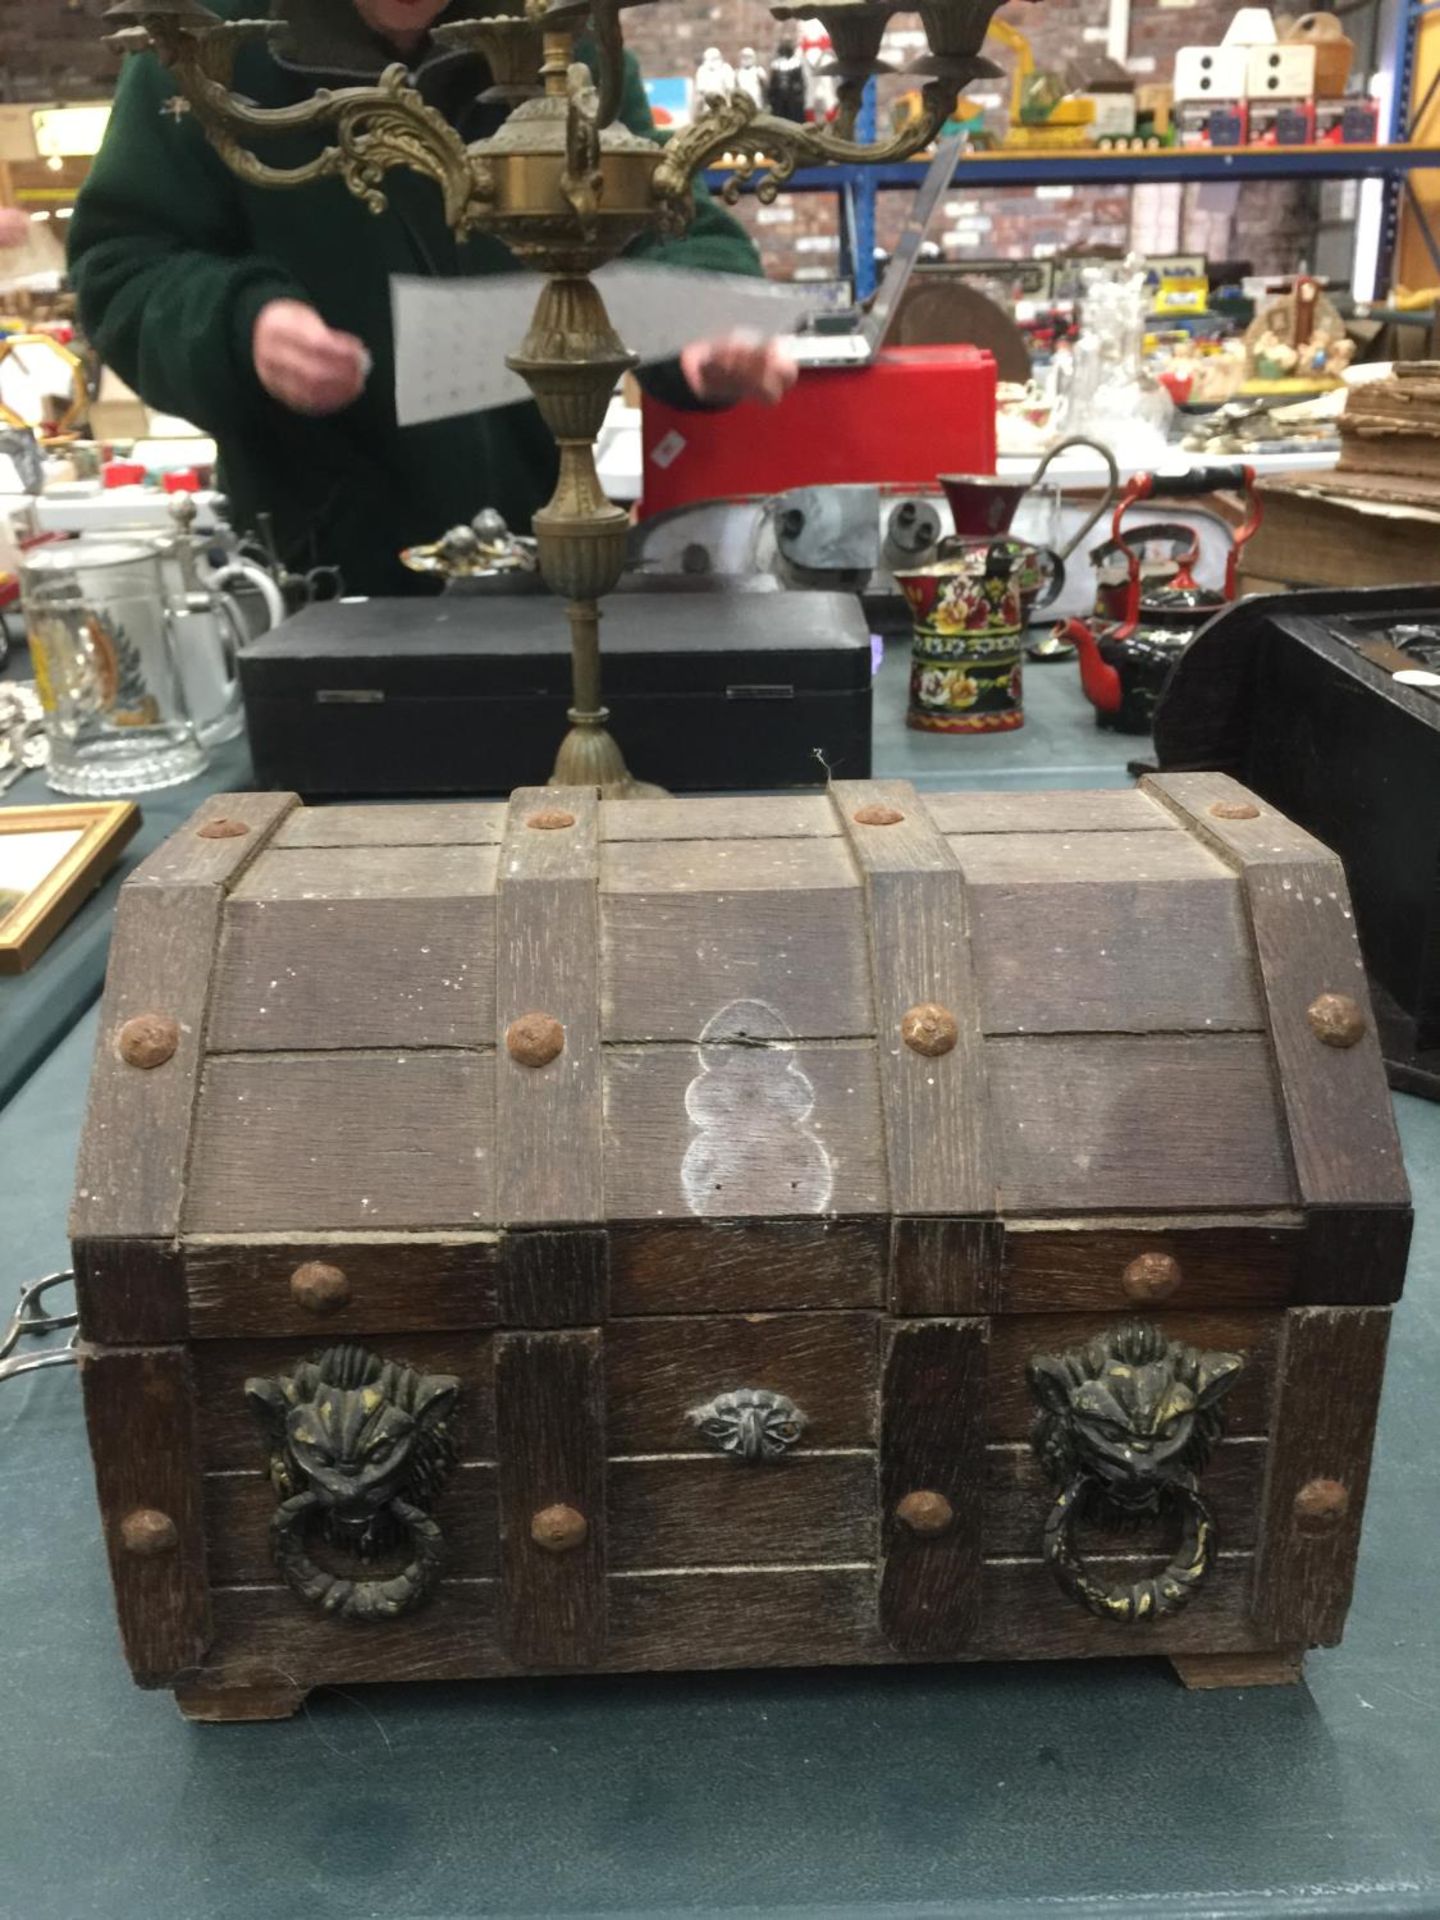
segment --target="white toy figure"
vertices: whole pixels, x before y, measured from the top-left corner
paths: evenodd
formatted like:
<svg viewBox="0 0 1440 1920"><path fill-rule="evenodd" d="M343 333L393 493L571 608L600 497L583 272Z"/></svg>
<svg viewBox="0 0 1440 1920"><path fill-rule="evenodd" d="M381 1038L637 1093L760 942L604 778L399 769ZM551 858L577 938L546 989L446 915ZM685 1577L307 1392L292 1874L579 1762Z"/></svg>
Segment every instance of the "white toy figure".
<svg viewBox="0 0 1440 1920"><path fill-rule="evenodd" d="M711 111L734 92L736 81L734 70L718 49L712 46L706 49L695 78L695 111L697 115Z"/></svg>
<svg viewBox="0 0 1440 1920"><path fill-rule="evenodd" d="M735 75L736 87L753 101L759 110L766 105L768 75L759 63L755 50L746 46L741 51Z"/></svg>
<svg viewBox="0 0 1440 1920"><path fill-rule="evenodd" d="M834 1180L832 1164L822 1141L806 1124L814 1110L816 1089L794 1059L792 1031L776 1009L759 1000L738 1000L721 1009L706 1025L699 1046L700 1071L687 1088L684 1105L695 1132L681 1163L681 1183L690 1211L701 1218L776 1212L822 1213L830 1203Z"/></svg>

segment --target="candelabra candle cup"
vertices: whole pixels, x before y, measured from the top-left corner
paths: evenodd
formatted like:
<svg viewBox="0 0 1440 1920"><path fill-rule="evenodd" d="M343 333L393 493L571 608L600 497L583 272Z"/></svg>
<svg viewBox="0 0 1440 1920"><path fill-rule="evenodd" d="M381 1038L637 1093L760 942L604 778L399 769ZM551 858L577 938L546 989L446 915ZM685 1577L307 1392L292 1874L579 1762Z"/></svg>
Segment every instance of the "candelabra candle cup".
<svg viewBox="0 0 1440 1920"><path fill-rule="evenodd" d="M51 746L48 783L57 793L113 799L165 788L196 778L208 763L189 706L158 554L144 541L83 539L35 551L24 560L21 583L28 638Z"/></svg>

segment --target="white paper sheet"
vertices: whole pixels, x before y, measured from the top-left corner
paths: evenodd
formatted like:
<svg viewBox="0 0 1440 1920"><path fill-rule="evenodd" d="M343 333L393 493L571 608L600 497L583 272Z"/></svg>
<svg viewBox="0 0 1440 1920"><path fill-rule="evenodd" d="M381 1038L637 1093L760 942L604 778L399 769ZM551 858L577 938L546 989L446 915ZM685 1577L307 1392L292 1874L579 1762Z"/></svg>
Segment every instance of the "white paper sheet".
<svg viewBox="0 0 1440 1920"><path fill-rule="evenodd" d="M439 280L396 276L391 280L396 359L396 399L399 424L409 426L512 404L530 397L523 381L505 366L505 355L516 350L529 325L542 282L536 274L518 273L458 280ZM595 275L618 335L645 365L669 359L689 342L746 328L767 338L792 333L817 302L807 289L738 276L620 261Z"/></svg>

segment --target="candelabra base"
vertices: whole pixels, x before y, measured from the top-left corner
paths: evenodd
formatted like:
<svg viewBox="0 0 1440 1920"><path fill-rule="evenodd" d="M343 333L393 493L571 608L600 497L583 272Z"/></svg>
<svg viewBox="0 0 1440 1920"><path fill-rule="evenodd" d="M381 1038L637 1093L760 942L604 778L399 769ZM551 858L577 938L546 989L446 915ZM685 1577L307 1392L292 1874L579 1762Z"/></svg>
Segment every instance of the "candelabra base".
<svg viewBox="0 0 1440 1920"><path fill-rule="evenodd" d="M604 799L620 799L665 797L665 788L639 780L630 773L618 744L608 730L608 709L589 713L571 710L568 716L572 728L562 743L549 786L596 788Z"/></svg>

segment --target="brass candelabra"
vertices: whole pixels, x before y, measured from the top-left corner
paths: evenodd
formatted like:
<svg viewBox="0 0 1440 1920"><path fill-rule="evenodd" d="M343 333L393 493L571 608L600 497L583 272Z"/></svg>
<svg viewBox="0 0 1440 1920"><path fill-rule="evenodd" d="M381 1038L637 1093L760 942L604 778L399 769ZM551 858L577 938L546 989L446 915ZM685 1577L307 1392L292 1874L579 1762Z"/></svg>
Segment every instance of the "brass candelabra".
<svg viewBox="0 0 1440 1920"><path fill-rule="evenodd" d="M400 166L433 180L456 238L491 233L546 278L529 330L507 364L527 382L559 447L556 493L534 519L542 576L567 603L573 659L573 703L551 784L594 786L612 797L640 792L608 727L601 686L599 601L618 584L626 556L628 517L601 488L593 448L618 379L637 362L616 334L590 275L646 232L680 233L689 222L695 177L723 155L734 157L729 200L755 175L759 197L772 200L800 164L879 164L907 159L933 142L965 84L997 70L979 52L998 0L921 0L918 10L929 49L906 69L922 79L922 111L886 141L863 143L853 137L866 82L888 69L878 58L885 27L902 0L830 0L771 8L777 18L819 18L831 37L839 109L832 125L797 124L768 114L740 91L717 100L663 146L616 124L625 81L622 11L657 0L536 0L433 28L438 44L483 55L494 82L486 97L511 107L496 135L469 145L411 86L403 63L392 64L373 85L321 90L296 106L262 110L232 90L236 56L245 43L287 31L283 19L223 21L198 0L119 0L107 13L122 51L153 50L175 76L178 111L189 111L229 168L251 185L292 189L335 176L376 213L385 211L384 176ZM293 168L269 166L253 149L267 136L319 131L328 142L310 162ZM571 60L575 35L589 28L597 53L597 75Z"/></svg>

